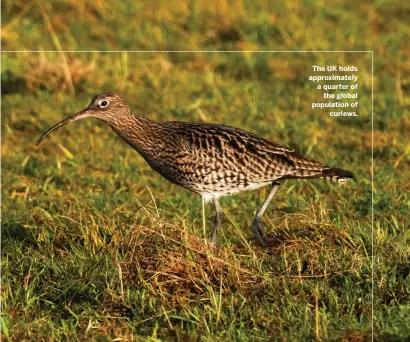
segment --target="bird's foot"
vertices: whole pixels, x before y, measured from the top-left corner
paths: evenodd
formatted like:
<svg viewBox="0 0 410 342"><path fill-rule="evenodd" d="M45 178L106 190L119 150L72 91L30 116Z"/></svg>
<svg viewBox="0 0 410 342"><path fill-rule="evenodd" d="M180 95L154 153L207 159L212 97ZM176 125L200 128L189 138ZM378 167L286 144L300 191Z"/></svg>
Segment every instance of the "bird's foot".
<svg viewBox="0 0 410 342"><path fill-rule="evenodd" d="M206 243L207 246L209 251L213 253L217 252L219 250L219 246L218 245L214 239L209 239Z"/></svg>
<svg viewBox="0 0 410 342"><path fill-rule="evenodd" d="M214 230L211 235L210 243L213 245L217 244L216 243L217 236L217 232L218 231Z"/></svg>
<svg viewBox="0 0 410 342"><path fill-rule="evenodd" d="M216 217L215 221L215 225L213 230L211 234L210 242L213 244L216 244L217 237L220 230L221 225L221 221L220 218Z"/></svg>
<svg viewBox="0 0 410 342"><path fill-rule="evenodd" d="M252 227L255 237L260 244L264 247L267 247L269 243L269 240L264 231L263 226L263 225L260 220L255 219L252 224Z"/></svg>

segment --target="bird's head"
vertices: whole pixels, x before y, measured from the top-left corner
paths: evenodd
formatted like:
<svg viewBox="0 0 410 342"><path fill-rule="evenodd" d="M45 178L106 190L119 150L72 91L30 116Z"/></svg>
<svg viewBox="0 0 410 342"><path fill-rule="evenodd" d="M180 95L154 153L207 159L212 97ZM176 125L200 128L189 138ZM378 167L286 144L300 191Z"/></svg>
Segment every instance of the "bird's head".
<svg viewBox="0 0 410 342"><path fill-rule="evenodd" d="M40 144L42 140L55 130L65 125L74 121L82 119L88 117L92 117L97 118L109 124L115 123L117 121L121 120L121 114L126 114L130 113L130 109L128 105L125 104L123 100L119 95L110 92L95 96L92 100L88 107L81 111L61 121L46 131L37 142L36 145Z"/></svg>

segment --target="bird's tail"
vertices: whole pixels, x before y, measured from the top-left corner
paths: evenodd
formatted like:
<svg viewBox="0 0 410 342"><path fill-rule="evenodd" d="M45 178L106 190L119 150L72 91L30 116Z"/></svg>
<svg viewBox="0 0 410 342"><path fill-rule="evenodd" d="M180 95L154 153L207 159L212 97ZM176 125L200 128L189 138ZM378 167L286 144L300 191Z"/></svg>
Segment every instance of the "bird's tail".
<svg viewBox="0 0 410 342"><path fill-rule="evenodd" d="M309 158L299 154L295 152L291 152L286 154L287 158L292 162L296 170L292 175L287 175L282 178L289 178L306 179L311 178L322 178L336 182L341 183L346 183L349 179L353 179L354 177L353 173L344 169L336 168L329 167Z"/></svg>
<svg viewBox="0 0 410 342"><path fill-rule="evenodd" d="M354 176L352 172L338 168L328 168L322 170L322 174L321 177L322 177L329 180L340 183L345 183L350 179L354 179Z"/></svg>

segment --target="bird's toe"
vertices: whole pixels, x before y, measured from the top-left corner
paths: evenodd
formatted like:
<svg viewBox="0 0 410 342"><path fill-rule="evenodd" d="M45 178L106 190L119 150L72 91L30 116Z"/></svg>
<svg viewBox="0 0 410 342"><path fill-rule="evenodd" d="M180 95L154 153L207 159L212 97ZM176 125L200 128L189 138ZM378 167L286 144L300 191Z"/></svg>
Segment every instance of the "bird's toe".
<svg viewBox="0 0 410 342"><path fill-rule="evenodd" d="M263 247L267 247L269 243L269 240L267 236L264 231L262 222L259 220L257 220L255 219L252 224L252 228L256 239Z"/></svg>

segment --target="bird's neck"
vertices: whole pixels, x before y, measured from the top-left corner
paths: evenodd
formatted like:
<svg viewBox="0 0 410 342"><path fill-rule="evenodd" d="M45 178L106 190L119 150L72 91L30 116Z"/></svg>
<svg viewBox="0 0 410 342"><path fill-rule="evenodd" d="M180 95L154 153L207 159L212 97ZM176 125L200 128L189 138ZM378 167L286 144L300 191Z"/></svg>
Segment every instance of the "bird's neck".
<svg viewBox="0 0 410 342"><path fill-rule="evenodd" d="M130 112L121 116L120 120L115 120L107 122L116 133L126 142L143 156L145 157L160 141L160 133L162 125L161 123L149 119L141 115Z"/></svg>

